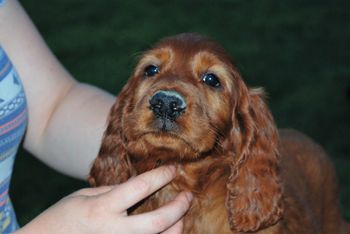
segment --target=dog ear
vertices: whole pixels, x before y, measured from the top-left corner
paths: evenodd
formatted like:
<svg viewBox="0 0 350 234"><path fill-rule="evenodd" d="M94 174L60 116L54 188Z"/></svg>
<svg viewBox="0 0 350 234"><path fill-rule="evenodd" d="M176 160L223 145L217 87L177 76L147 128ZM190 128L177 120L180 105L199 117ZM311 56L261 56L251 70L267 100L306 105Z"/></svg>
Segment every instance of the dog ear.
<svg viewBox="0 0 350 234"><path fill-rule="evenodd" d="M124 87L118 96L115 103L112 107L108 119L108 125L103 136L101 146L97 157L93 163L88 180L92 186L110 185L117 184L124 182L134 174L134 170L131 163L125 147L123 139L122 116L125 112L129 101L130 92L132 85L130 80Z"/></svg>
<svg viewBox="0 0 350 234"><path fill-rule="evenodd" d="M232 128L229 135L229 143L232 162L230 166L231 170L231 174L228 180L227 185L228 194L226 200L226 206L228 210L229 223L232 230L242 232L252 232L276 223L282 217L282 210L281 203L282 191L279 174L278 133L271 114L263 99L263 89L251 89L250 91L239 77L236 90L238 90L236 107L232 115Z"/></svg>

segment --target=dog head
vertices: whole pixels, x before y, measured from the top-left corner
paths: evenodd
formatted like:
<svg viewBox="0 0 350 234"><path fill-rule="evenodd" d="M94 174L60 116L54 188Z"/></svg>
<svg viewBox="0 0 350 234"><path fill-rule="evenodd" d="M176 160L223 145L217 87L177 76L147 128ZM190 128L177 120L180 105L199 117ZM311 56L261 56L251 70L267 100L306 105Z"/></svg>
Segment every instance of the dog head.
<svg viewBox="0 0 350 234"><path fill-rule="evenodd" d="M164 164L179 163L197 161L210 154L220 153L229 158L231 173L227 182L227 205L231 229L239 231L254 231L274 223L281 217L281 188L278 175L277 131L272 117L263 100L263 93L261 89L248 89L228 54L223 48L208 38L195 34L182 34L163 39L142 56L132 76L119 95L111 111L99 155L95 161L91 171L90 181L93 185L112 184L123 182L131 176Z"/></svg>

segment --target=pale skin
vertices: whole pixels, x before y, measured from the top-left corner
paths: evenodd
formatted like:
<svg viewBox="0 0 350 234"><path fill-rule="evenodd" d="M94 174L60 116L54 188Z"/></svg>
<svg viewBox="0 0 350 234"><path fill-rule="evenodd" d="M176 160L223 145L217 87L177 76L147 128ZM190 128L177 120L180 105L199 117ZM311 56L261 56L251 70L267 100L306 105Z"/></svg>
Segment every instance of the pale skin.
<svg viewBox="0 0 350 234"><path fill-rule="evenodd" d="M92 162L98 151L109 110L115 98L111 95L95 87L77 82L64 68L54 56L21 6L16 0L8 0L4 6L0 7L0 44L9 56L21 78L26 92L29 114L29 121L24 143L24 147L39 159L58 171L77 178L86 179ZM184 192L179 194L174 201L152 212L131 216L127 215L126 210L136 203L170 182L173 178L175 173L173 167L162 167L136 177L123 184L115 186L82 189L66 197L45 211L18 231L18 233L146 233L182 233L182 223L181 218L188 209L192 197L190 193Z"/></svg>

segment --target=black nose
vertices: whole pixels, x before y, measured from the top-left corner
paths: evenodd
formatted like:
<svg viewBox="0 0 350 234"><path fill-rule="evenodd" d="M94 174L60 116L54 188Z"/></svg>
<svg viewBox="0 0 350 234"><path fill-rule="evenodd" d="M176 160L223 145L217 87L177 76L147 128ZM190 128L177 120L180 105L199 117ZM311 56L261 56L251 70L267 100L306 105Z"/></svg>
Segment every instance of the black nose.
<svg viewBox="0 0 350 234"><path fill-rule="evenodd" d="M184 99L178 92L174 91L166 91L160 90L162 91L157 91L150 100L150 107L153 112L157 118L163 118L167 119L174 120L181 115L184 111L186 107L186 103Z"/></svg>

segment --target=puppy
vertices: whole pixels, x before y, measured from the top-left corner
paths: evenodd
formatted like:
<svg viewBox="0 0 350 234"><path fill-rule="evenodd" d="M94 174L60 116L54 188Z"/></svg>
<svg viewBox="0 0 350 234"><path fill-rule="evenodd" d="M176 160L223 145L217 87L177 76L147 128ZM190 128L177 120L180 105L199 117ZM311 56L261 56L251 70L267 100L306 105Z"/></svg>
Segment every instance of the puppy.
<svg viewBox="0 0 350 234"><path fill-rule="evenodd" d="M177 176L171 183L141 203L133 213L138 213L152 210L172 200L181 191L186 190L194 193L194 199L189 210L184 218L184 233L240 233L244 232L267 233L350 233L350 229L341 217L338 204L336 179L334 169L323 149L306 136L294 130L277 130L272 116L264 101L263 89L251 89L246 86L230 57L223 48L208 38L195 34L180 34L160 41L141 58L132 76L119 95L111 111L99 154L92 167L89 180L93 186L119 184L131 177L162 165L174 164L177 169Z"/></svg>

